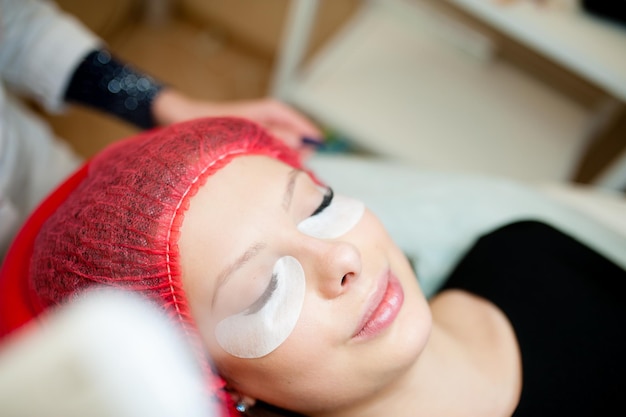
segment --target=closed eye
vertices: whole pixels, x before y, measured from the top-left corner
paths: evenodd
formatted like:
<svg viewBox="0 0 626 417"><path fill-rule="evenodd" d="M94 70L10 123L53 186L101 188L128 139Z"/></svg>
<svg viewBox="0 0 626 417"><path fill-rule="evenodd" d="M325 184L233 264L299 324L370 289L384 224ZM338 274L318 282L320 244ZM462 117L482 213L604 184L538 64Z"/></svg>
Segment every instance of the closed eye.
<svg viewBox="0 0 626 417"><path fill-rule="evenodd" d="M272 296L277 287L278 281L278 277L276 273L273 273L270 281L268 285L263 293L245 312L246 315L250 315L255 313L262 309L267 303Z"/></svg>
<svg viewBox="0 0 626 417"><path fill-rule="evenodd" d="M333 199L334 195L332 188L328 187L325 193L322 201L320 205L311 215L311 217L316 215L320 213L330 205Z"/></svg>
<svg viewBox="0 0 626 417"><path fill-rule="evenodd" d="M361 219L365 211L365 207L363 203L357 200L340 195L334 195L332 190L329 188L324 196L322 203L314 212L311 216L306 218L298 223L297 228L299 231L311 237L315 237L321 239L331 239L339 237L351 230Z"/></svg>

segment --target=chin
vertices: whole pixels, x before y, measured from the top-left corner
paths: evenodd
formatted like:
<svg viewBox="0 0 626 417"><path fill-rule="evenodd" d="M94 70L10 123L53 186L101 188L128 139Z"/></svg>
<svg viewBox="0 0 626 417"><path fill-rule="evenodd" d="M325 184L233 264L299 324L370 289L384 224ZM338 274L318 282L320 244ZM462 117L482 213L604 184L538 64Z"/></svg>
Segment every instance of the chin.
<svg viewBox="0 0 626 417"><path fill-rule="evenodd" d="M393 327L394 343L401 347L399 355L406 355L409 362L416 359L422 352L430 336L432 328L432 316L429 304L420 287L414 272L407 261L406 267L398 271L398 276L404 291L404 302L402 308L397 317Z"/></svg>

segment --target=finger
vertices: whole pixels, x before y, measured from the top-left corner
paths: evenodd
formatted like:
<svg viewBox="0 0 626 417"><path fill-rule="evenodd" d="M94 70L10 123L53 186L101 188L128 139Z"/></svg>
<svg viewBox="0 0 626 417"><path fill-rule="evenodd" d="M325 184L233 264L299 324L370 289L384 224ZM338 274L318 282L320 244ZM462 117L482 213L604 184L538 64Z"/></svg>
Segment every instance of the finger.
<svg viewBox="0 0 626 417"><path fill-rule="evenodd" d="M305 136L315 138L322 138L322 131L306 116L293 108L284 103L269 99L268 108L271 112L269 115L270 119L267 123L279 125L282 125L296 132L301 136Z"/></svg>
<svg viewBox="0 0 626 417"><path fill-rule="evenodd" d="M301 138L298 133L284 126L280 125L275 125L271 126L268 126L267 129L271 134L277 138L282 141L290 147L294 149L299 149L301 146Z"/></svg>
<svg viewBox="0 0 626 417"><path fill-rule="evenodd" d="M300 155L302 161L304 161L314 154L317 148L317 147L308 145L304 142L300 136L292 130L281 127L276 127L273 129L268 129L272 135L285 143L291 148L297 151Z"/></svg>

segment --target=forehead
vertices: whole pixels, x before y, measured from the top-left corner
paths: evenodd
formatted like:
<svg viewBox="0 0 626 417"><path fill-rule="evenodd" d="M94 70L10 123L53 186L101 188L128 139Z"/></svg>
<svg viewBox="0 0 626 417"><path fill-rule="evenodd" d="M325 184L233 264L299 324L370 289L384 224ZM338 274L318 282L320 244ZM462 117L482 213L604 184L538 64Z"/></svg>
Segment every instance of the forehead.
<svg viewBox="0 0 626 417"><path fill-rule="evenodd" d="M265 156L254 155L236 157L228 164L214 174L208 177L205 184L199 188L197 194L190 198L189 207L184 216L183 225L185 229L189 228L198 229L195 225L189 225L198 222L205 230L215 228L231 219L234 223L249 219L254 222L255 214L280 205L289 184L296 174L301 171L278 160Z"/></svg>
<svg viewBox="0 0 626 417"><path fill-rule="evenodd" d="M183 281L186 291L198 291L195 285L211 285L200 277L214 276L221 267L236 253L243 251L263 233L271 233L273 224L270 220L280 208L290 176L294 172L294 168L279 161L265 156L242 156L234 159L227 165L208 178L206 182L190 200L188 208L185 212L178 241L181 267L183 272Z"/></svg>
<svg viewBox="0 0 626 417"><path fill-rule="evenodd" d="M223 225L233 226L249 218L253 222L255 213L268 207L276 205L276 198L281 196L284 191L290 173L294 172L294 168L274 159L264 156L241 156L234 159L228 164L212 175L208 177L204 185L200 187L195 195L190 198L189 205L184 214L179 245L185 246L190 237L209 238L210 231L219 232Z"/></svg>

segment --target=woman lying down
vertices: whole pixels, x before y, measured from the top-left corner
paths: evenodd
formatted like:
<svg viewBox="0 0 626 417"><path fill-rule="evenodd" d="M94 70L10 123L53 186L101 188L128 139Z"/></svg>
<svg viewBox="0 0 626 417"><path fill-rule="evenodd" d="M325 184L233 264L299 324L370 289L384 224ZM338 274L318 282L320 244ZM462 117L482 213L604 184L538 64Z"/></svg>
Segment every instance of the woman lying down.
<svg viewBox="0 0 626 417"><path fill-rule="evenodd" d="M94 285L110 285L141 293L160 304L184 329L202 358L211 357L217 376L208 382L216 398L223 402L224 415L296 415L333 417L574 416L602 415L623 406L626 368L626 271L548 224L530 220L511 223L481 237L454 269L439 292L427 301L407 259L373 214L360 201L338 194L300 165L297 154L252 123L231 117L191 121L148 132L113 145L101 152L51 197L36 216L42 223L23 271L2 284L2 333L6 333Z"/></svg>

